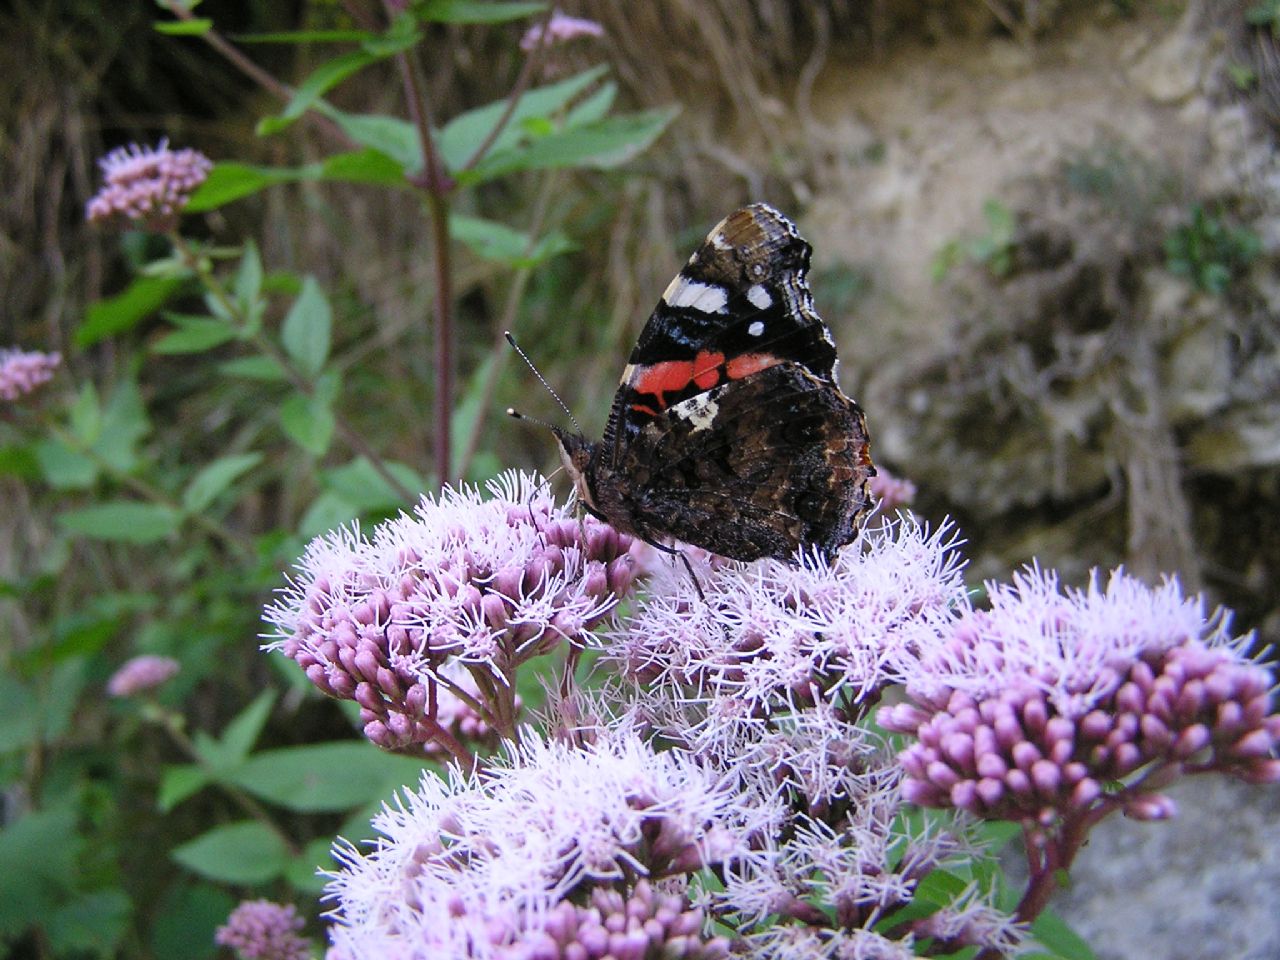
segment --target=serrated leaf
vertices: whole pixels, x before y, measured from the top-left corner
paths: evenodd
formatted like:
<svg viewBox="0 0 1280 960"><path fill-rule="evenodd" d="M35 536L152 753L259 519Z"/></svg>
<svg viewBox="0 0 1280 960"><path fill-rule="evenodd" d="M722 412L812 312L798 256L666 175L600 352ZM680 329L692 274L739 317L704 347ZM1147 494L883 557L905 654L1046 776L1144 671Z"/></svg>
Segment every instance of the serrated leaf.
<svg viewBox="0 0 1280 960"><path fill-rule="evenodd" d="M218 827L173 850L173 859L194 872L210 879L233 884L261 884L280 876L288 867L290 858L284 840L261 822L243 821Z"/></svg>
<svg viewBox="0 0 1280 960"><path fill-rule="evenodd" d="M184 491L182 501L183 508L189 514L203 511L240 476L261 462L262 456L259 452L245 454L231 455L216 459L197 472Z"/></svg>
<svg viewBox="0 0 1280 960"><path fill-rule="evenodd" d="M218 365L219 372L225 375L268 382L279 382L287 379L285 372L278 362L269 356L263 355L239 358Z"/></svg>
<svg viewBox="0 0 1280 960"><path fill-rule="evenodd" d="M484 0L428 0L416 8L417 15L425 21L460 24L493 24L525 18L546 9L546 4L534 2L488 2Z"/></svg>
<svg viewBox="0 0 1280 960"><path fill-rule="evenodd" d="M664 131L678 113L678 108L670 107L629 115L609 117L596 122L569 129L560 130L524 145L499 152L492 152L474 168L458 173L458 183L473 184L483 182L518 171L563 168L611 168L627 161L649 147Z"/></svg>
<svg viewBox="0 0 1280 960"><path fill-rule="evenodd" d="M318 374L323 367L328 356L330 345L332 314L328 300L313 276L308 275L304 280L302 290L292 305L284 320L282 330L282 341L286 351L304 375L309 378Z"/></svg>
<svg viewBox="0 0 1280 960"><path fill-rule="evenodd" d="M335 425L335 421L330 403L317 395L309 397L299 393L295 393L286 398L280 409L281 425L287 435L303 449L317 456L322 456L328 449Z"/></svg>
<svg viewBox="0 0 1280 960"><path fill-rule="evenodd" d="M159 354L185 354L201 352L217 347L236 338L238 334L235 326L222 319L206 317L189 317L178 315L166 315L168 319L180 328L164 336L151 346L151 352Z"/></svg>
<svg viewBox="0 0 1280 960"><path fill-rule="evenodd" d="M213 26L213 20L205 18L191 20L165 21L154 23L153 27L158 33L173 36L201 36L207 33Z"/></svg>
<svg viewBox="0 0 1280 960"><path fill-rule="evenodd" d="M506 125L488 149L490 154L510 149L527 136L520 126L528 118L550 116L560 111L605 74L607 67L597 66L559 82L527 91L519 100ZM436 141L447 169L457 171L466 163L491 132L507 109L507 101L503 99L463 113L455 117L440 130Z"/></svg>
<svg viewBox="0 0 1280 960"><path fill-rule="evenodd" d="M212 777L204 768L197 764L166 766L163 772L157 796L157 807L163 813L168 813L184 800L198 792L213 781Z"/></svg>
<svg viewBox="0 0 1280 960"><path fill-rule="evenodd" d="M1088 944L1059 916L1051 910L1045 910L1031 923L1031 931L1037 942L1049 950L1060 960L1096 960L1096 956Z"/></svg>
<svg viewBox="0 0 1280 960"><path fill-rule="evenodd" d="M56 518L59 525L70 532L94 539L140 545L156 542L169 536L177 530L181 515L165 505L127 501L115 501L61 513Z"/></svg>
<svg viewBox="0 0 1280 960"><path fill-rule="evenodd" d="M254 755L234 775L235 783L261 799L293 811L307 813L344 811L384 796L391 788L417 782L426 766L418 761L385 753L366 742L339 741L265 751Z"/></svg>
<svg viewBox="0 0 1280 960"><path fill-rule="evenodd" d="M85 319L76 330L73 339L78 347L85 348L111 336L130 330L159 310L185 283L185 279L173 277L144 277L137 278L121 293L91 305L86 310Z"/></svg>

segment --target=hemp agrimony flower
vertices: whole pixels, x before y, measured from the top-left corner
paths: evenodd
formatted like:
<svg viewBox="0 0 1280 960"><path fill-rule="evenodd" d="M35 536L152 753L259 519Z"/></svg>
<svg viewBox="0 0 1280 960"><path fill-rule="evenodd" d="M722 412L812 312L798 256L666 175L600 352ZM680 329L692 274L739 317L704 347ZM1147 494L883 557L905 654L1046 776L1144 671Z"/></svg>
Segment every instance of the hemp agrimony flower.
<svg viewBox="0 0 1280 960"><path fill-rule="evenodd" d="M1280 780L1280 761L1271 757L1280 738L1280 717L1270 711L1270 674L1242 654L1248 638L1230 639L1225 617L1205 617L1201 602L1184 598L1174 579L1153 590L1117 570L1102 589L1095 574L1087 590L1061 592L1055 575L1035 569L1015 576L1012 584L989 586L990 610L968 610L946 630L941 642L922 650L906 686L911 701L880 711L880 724L918 737L899 757L909 776L904 787L910 801L931 806L952 806L996 819L1033 819L1047 826L1063 816L1100 813L1115 807L1143 820L1171 816L1172 804L1145 784L1158 769L1163 782L1176 773L1226 772L1256 783Z"/></svg>
<svg viewBox="0 0 1280 960"><path fill-rule="evenodd" d="M115 149L98 161L106 183L87 204L86 215L89 222L134 225L159 234L171 229L196 188L206 180L212 167L211 160L194 149L171 150L166 139L162 139L155 148L133 144Z"/></svg>
<svg viewBox="0 0 1280 960"><path fill-rule="evenodd" d="M215 943L233 949L241 960L307 960L311 955L311 942L299 934L305 924L292 904L284 905L263 899L242 902L230 914L226 923L215 932Z"/></svg>
<svg viewBox="0 0 1280 960"><path fill-rule="evenodd" d="M665 878L676 884L684 875L738 857L749 847L749 824L740 816L731 786L678 752L656 753L632 733L605 734L585 748L544 741L527 731L523 746L479 773L467 774L452 766L448 782L430 774L372 821L382 837L368 854L341 843L334 851L342 866L327 885L334 922L330 932L337 955L348 960L371 960L392 955L410 960L444 957L544 957L533 944L564 951L568 938L583 937L582 951L567 950L563 956L603 956L590 946L609 925L567 910L565 902L590 903L625 926L626 909L595 891L619 890L641 912L661 908L639 883ZM693 946L691 921L665 912L661 921L633 934L651 944L667 941Z"/></svg>
<svg viewBox="0 0 1280 960"><path fill-rule="evenodd" d="M589 642L590 632L630 590L637 569L627 552L632 539L589 517L579 520L567 507L553 502L542 479L510 472L488 484L488 500L474 488L446 489L438 499L424 498L412 514L380 524L368 538L354 526L314 540L305 551L296 580L264 614L278 638L269 645L297 661L311 681L327 695L359 702L366 737L391 749L440 739L442 690L471 703L488 725L514 730L514 680L519 665L565 644L580 647ZM482 700L440 668L459 663L471 674Z"/></svg>
<svg viewBox="0 0 1280 960"><path fill-rule="evenodd" d="M172 658L155 655L140 655L129 660L114 673L107 683L107 692L114 697L127 697L150 691L163 685L180 671L180 663Z"/></svg>
<svg viewBox="0 0 1280 960"><path fill-rule="evenodd" d="M5 348L0 350L0 400L15 401L20 397L32 393L37 387L51 379L61 360L61 354Z"/></svg>

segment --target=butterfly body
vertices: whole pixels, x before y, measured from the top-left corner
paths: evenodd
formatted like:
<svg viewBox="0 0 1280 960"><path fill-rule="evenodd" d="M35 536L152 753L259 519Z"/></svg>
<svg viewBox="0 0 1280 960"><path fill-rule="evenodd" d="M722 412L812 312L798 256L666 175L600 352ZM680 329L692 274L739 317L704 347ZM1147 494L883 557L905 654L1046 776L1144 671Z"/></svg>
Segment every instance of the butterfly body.
<svg viewBox="0 0 1280 960"><path fill-rule="evenodd" d="M874 474L863 413L835 383L836 352L829 330L814 310L806 279L811 249L788 219L762 203L737 210L714 228L663 294L629 358L601 441L593 443L579 434L555 430L562 457L584 507L613 526L659 546L673 538L734 559L791 558L802 545L830 554L855 537L859 520L870 506L869 479Z"/></svg>

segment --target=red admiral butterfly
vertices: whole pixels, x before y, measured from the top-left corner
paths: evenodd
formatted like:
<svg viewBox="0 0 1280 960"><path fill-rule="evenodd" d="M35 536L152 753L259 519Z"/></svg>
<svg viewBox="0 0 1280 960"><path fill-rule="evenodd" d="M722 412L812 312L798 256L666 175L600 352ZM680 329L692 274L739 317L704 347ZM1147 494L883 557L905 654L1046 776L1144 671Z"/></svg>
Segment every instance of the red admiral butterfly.
<svg viewBox="0 0 1280 960"><path fill-rule="evenodd" d="M829 329L814 310L806 277L812 250L791 221L766 204L754 204L735 211L714 228L666 290L644 328L624 370L601 442L593 443L580 434L552 428L584 508L611 525L658 546L670 537L736 560L791 559L800 546L813 546L828 555L852 540L870 501L869 478L874 475L863 412L835 383L836 351Z"/></svg>

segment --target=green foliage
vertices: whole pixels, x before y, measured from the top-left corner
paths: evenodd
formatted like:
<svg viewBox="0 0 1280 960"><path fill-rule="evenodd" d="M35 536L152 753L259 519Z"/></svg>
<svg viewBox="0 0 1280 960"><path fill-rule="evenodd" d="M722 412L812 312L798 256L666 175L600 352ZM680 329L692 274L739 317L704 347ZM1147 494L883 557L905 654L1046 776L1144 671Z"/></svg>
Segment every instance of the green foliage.
<svg viewBox="0 0 1280 960"><path fill-rule="evenodd" d="M1280 0L1261 0L1246 11L1245 16L1246 22L1256 26L1268 28L1273 35L1280 37Z"/></svg>
<svg viewBox="0 0 1280 960"><path fill-rule="evenodd" d="M1174 229L1165 238L1166 267L1174 274L1185 277L1206 293L1221 295L1227 290L1232 280L1255 260L1262 248L1259 237L1247 228L1230 226L1219 216L1211 215L1198 205L1192 208L1190 221Z"/></svg>
<svg viewBox="0 0 1280 960"><path fill-rule="evenodd" d="M1012 211L997 199L987 199L982 207L987 226L986 232L976 236L965 236L946 242L933 258L932 273L935 282L943 279L953 268L963 263L971 263L985 268L991 276L998 279L1007 276L1014 263L1016 221Z"/></svg>

